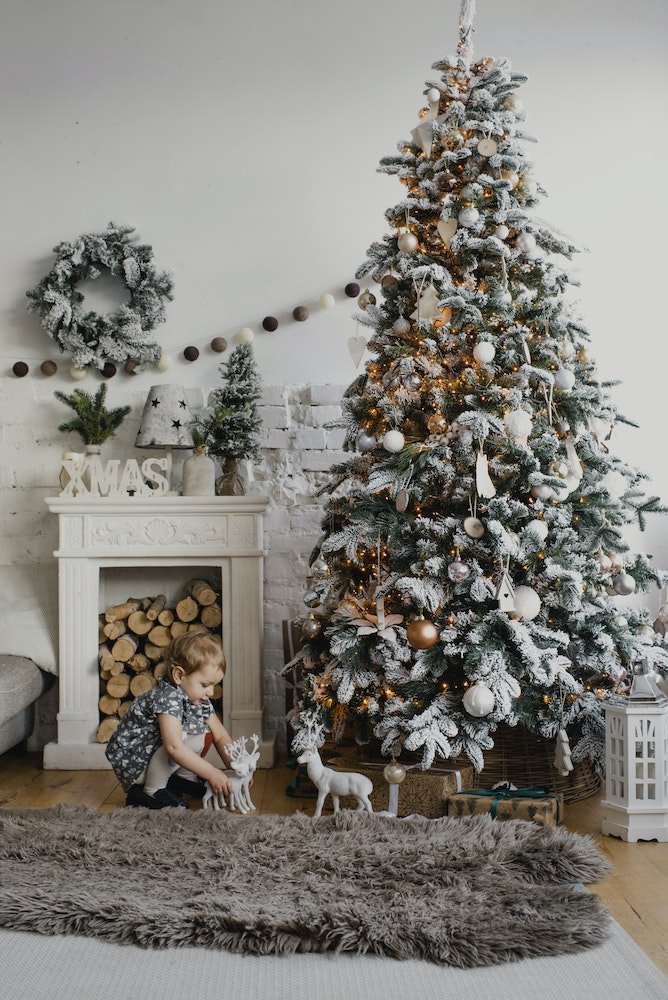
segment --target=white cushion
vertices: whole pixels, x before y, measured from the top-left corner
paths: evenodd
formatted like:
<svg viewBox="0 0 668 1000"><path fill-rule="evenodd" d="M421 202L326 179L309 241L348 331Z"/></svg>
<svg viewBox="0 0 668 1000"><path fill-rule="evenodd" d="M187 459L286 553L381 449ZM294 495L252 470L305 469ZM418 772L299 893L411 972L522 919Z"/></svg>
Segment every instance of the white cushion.
<svg viewBox="0 0 668 1000"><path fill-rule="evenodd" d="M0 566L0 653L26 657L32 660L42 669L53 674L58 674L58 597L57 566L55 560L51 563Z"/></svg>

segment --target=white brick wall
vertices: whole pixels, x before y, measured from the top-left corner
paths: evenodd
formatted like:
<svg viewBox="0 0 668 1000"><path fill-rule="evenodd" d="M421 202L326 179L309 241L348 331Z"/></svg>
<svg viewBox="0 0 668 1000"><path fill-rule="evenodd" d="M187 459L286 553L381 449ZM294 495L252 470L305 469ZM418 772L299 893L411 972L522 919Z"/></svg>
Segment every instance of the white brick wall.
<svg viewBox="0 0 668 1000"><path fill-rule="evenodd" d="M345 387L332 385L264 386L261 401L263 461L249 471L249 491L266 493L272 498L265 519L265 694L268 726L284 734L284 685L280 672L283 662L281 621L304 611L302 596L309 555L320 537L323 499L316 497L317 490L326 480L328 467L343 458L343 429L326 429L326 424L340 417L340 402ZM38 380L0 379L2 462L0 466L0 563L43 563L51 560L57 544L56 521L47 511L42 499L58 493L61 452L77 448L77 443L57 432L57 424L66 417L62 406L53 400L49 385ZM104 446L103 457L137 457L133 445L145 398L145 391L128 392L124 399L134 407L117 436ZM190 404L195 410L202 406L209 392L199 388L187 391ZM179 482L183 457L175 452L174 480ZM51 698L47 711L55 713L55 702Z"/></svg>

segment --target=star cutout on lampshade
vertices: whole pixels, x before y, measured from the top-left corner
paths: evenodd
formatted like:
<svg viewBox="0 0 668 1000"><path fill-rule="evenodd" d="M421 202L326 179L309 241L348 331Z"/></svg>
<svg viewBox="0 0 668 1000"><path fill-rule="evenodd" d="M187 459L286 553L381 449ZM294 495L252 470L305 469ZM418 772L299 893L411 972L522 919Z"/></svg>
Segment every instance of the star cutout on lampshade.
<svg viewBox="0 0 668 1000"><path fill-rule="evenodd" d="M172 423L172 427L179 429L182 427L181 422L178 420L173 420Z"/></svg>
<svg viewBox="0 0 668 1000"><path fill-rule="evenodd" d="M184 409L187 409L187 402L184 400L180 400L179 402L179 406Z"/></svg>
<svg viewBox="0 0 668 1000"><path fill-rule="evenodd" d="M135 446L139 448L170 449L192 449L194 445L190 428L193 421L186 399L184 387L170 384L162 384L150 388L137 435Z"/></svg>
<svg viewBox="0 0 668 1000"><path fill-rule="evenodd" d="M158 399L153 399L152 401L151 399L151 404L154 408L159 406L160 404L160 400Z"/></svg>

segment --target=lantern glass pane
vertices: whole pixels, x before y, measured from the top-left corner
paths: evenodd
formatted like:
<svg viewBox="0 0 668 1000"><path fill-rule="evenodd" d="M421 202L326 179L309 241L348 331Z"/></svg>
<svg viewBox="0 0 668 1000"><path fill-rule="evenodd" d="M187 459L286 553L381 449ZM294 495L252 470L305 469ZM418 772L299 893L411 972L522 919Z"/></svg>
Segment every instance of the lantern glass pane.
<svg viewBox="0 0 668 1000"><path fill-rule="evenodd" d="M636 789L635 796L637 800L642 800L644 797L644 784L639 783L635 785Z"/></svg>
<svg viewBox="0 0 668 1000"><path fill-rule="evenodd" d="M619 795L623 798L625 793L624 788L624 783L622 782L620 782L620 791Z"/></svg>
<svg viewBox="0 0 668 1000"><path fill-rule="evenodd" d="M648 799L655 799L655 787L654 783L649 783L648 786L647 791L647 795Z"/></svg>
<svg viewBox="0 0 668 1000"><path fill-rule="evenodd" d="M624 761L620 759L619 764L619 776L623 778L624 776Z"/></svg>
<svg viewBox="0 0 668 1000"><path fill-rule="evenodd" d="M652 741L648 741L647 748L647 756L651 758L655 758L655 741L651 740Z"/></svg>
<svg viewBox="0 0 668 1000"><path fill-rule="evenodd" d="M635 754L636 758L643 758L643 745L642 741L635 741Z"/></svg>
<svg viewBox="0 0 668 1000"><path fill-rule="evenodd" d="M644 767L643 763L636 763L636 771L635 775L637 779L644 779Z"/></svg>
<svg viewBox="0 0 668 1000"><path fill-rule="evenodd" d="M651 779L655 779L656 775L655 774L655 764L653 763L649 763L648 766L648 778Z"/></svg>

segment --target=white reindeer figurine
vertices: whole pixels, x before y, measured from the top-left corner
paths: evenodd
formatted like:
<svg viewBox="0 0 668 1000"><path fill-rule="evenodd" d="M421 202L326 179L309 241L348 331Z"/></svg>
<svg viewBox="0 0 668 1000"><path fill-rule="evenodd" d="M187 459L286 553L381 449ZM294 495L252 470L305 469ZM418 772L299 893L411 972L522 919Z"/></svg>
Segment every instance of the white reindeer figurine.
<svg viewBox="0 0 668 1000"><path fill-rule="evenodd" d="M370 779L360 773L335 771L323 765L316 745L307 746L296 760L300 764L306 764L308 776L318 789L318 794L314 816L320 818L324 802L328 794L332 795L334 813L339 813L339 800L341 796L352 796L356 798L358 803L358 811L374 812L369 798L374 786Z"/></svg>
<svg viewBox="0 0 668 1000"><path fill-rule="evenodd" d="M227 748L231 758L231 769L226 775L231 786L228 803L225 798L224 794L215 795L209 786L203 798L203 808L218 810L229 808L233 812L237 807L243 815L256 808L250 797L250 784L260 756L259 748L259 738L257 734L253 734L251 738L253 745L251 753L246 749L246 737L240 737L232 743Z"/></svg>

